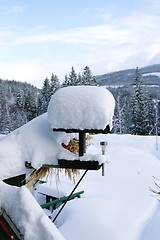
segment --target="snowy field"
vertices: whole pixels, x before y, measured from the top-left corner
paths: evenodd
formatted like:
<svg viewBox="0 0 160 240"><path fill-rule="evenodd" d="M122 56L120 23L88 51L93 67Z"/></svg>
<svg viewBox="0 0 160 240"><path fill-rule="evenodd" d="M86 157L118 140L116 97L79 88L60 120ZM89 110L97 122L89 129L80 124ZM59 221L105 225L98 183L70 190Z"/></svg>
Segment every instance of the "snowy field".
<svg viewBox="0 0 160 240"><path fill-rule="evenodd" d="M109 134L103 135L94 135L90 145L87 149L87 153L97 154L101 154L100 141L108 141L106 157L109 161L109 164L105 164L105 176L102 176L101 169L97 171L89 171L81 183L76 191L84 191L81 198L77 198L67 203L67 204L57 219L55 225L66 240L86 240L90 239L95 240L113 240L159 240L160 236L160 230L159 226L160 220L160 204L153 193L148 188L156 189L155 182L159 184L160 172L160 137L158 140L158 150L156 150L156 136L138 136ZM38 206L33 200L25 188L20 189L8 186L1 183L0 203L6 208L13 218L21 227L22 223L26 225L25 233L27 233L25 239L30 239L33 235L35 240L43 240L44 232L49 231L46 240L54 239L49 235L54 236L56 240L62 239L55 228L51 229L51 225L43 215ZM10 165L11 158L10 151L7 151L7 141L10 146L10 150L13 151L12 140L17 141L22 134L27 130L27 136L31 136L29 129L32 128L33 140L36 135L32 127L36 125L38 130L41 122L46 122L45 116L42 116L21 129L9 136L1 138L1 144L3 151L1 151L1 160L3 156L9 159L9 166L5 160L6 173L17 166L20 170L24 171L24 167L15 163ZM47 184L43 185L48 192L60 197L69 194L74 186L74 182L69 180L61 171L58 184L54 175L49 179ZM41 224L46 222L45 227L40 226L39 219L44 219ZM41 137L46 140L43 135L39 134L38 138L40 143ZM42 199L37 199L40 203L44 203ZM54 217L57 211L56 209L51 217ZM19 156L17 151L13 156ZM44 151L42 156L44 157L46 153ZM12 207L14 201L14 210ZM34 231L36 227L38 231ZM50 155L54 154L51 151ZM75 180L78 181L79 177Z"/></svg>
<svg viewBox="0 0 160 240"><path fill-rule="evenodd" d="M105 165L105 176L101 176L101 170L88 172L84 179L76 191L84 190L84 193L81 197L68 202L56 221L56 225L66 240L100 240L149 240L160 240L160 230L159 226L160 220L160 204L157 200L155 195L148 188L156 189L154 181L159 182L154 178L160 178L160 149L156 150L156 137L151 136L145 137L141 136L121 135L109 134L107 135L98 135L94 137L87 152L98 153L101 151L99 142L104 140L108 142L107 154L109 158L110 163ZM70 193L74 185L62 172L60 176L60 181L57 188L54 177L44 186L53 193L61 195ZM53 217L56 213L55 210Z"/></svg>
<svg viewBox="0 0 160 240"><path fill-rule="evenodd" d="M157 190L155 183L160 184L160 140L154 136L148 136L144 137L140 136L105 134L94 135L87 149L87 153L81 157L77 156L62 147L62 144L67 144L73 136L62 132L56 132L51 129L56 128L103 129L108 125L112 128L112 119L114 111L114 100L111 94L107 90L94 87L71 87L60 90L53 96L49 106L48 115L44 114L34 119L6 136L0 136L0 208L6 209L5 210L26 240L91 240L160 240L160 203L155 195L150 190L150 188ZM47 183L39 185L35 194L36 200L32 195L30 191L24 186L20 188L6 184L1 180L29 172L24 163L29 162L33 168L38 169L45 165L58 165L58 159L96 160L94 158L101 163L105 162L105 176L102 176L101 170L88 172L76 191L84 191L81 197L68 202L54 224L50 220L46 214L46 210L42 210L39 204L45 203L43 194L38 194L38 191L45 191L50 194L59 197L69 194L72 190L75 183L67 178L63 172L59 173L59 182L56 175L49 176ZM108 141L107 153L102 157L100 143L102 141ZM56 209L51 216L52 220L59 209ZM103 96L103 102L100 96ZM80 176L75 180L78 181ZM76 101L72 100L76 97Z"/></svg>

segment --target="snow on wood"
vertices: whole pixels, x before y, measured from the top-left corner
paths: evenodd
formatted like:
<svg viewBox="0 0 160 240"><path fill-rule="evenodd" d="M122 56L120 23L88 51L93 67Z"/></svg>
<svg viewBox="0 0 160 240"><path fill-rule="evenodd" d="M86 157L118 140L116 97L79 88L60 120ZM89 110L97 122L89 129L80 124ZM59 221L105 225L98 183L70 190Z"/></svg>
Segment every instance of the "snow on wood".
<svg viewBox="0 0 160 240"><path fill-rule="evenodd" d="M0 181L0 193L1 191L0 200L0 207L5 209L5 210L21 233L24 237L25 240L32 240L30 239L39 240L45 240L43 239L52 240L64 240L64 239L58 230L55 226L50 220L41 208L37 202L28 189L24 186L20 188L12 186L10 186Z"/></svg>

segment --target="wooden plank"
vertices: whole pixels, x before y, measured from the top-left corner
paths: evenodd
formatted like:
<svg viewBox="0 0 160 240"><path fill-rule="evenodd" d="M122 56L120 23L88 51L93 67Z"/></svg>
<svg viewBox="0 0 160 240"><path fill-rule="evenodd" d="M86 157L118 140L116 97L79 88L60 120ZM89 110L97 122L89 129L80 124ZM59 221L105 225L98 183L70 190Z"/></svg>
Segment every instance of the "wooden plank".
<svg viewBox="0 0 160 240"><path fill-rule="evenodd" d="M71 129L57 128L53 128L53 131L62 131L68 133L77 133L82 132L89 133L98 134L100 133L105 134L110 133L110 128L108 124L105 129Z"/></svg>
<svg viewBox="0 0 160 240"><path fill-rule="evenodd" d="M75 160L70 160L60 159L58 160L59 168L72 169L79 169L94 170L98 170L100 169L102 165L98 163L100 162L96 161L89 161L91 160L87 161Z"/></svg>

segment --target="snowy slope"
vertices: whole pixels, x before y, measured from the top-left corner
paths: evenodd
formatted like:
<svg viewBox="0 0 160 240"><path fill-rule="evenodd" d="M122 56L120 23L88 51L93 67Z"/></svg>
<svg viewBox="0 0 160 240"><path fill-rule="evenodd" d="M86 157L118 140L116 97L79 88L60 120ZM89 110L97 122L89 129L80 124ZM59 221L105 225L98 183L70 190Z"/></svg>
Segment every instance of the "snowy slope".
<svg viewBox="0 0 160 240"><path fill-rule="evenodd" d="M48 164L52 165L57 164L58 157L63 155L68 159L72 159L76 156L64 149L61 145L62 142L67 143L71 137L66 134L53 132L46 115L44 114L4 137L0 138L0 207L6 208L5 209L21 232L25 236L25 240L31 239L38 240L63 239L62 234L66 240L126 240L159 240L160 236L159 220L160 204L149 190L149 187L155 188L154 182L155 178L159 178L160 170L160 150L155 151L156 138L151 136L145 137L126 135L93 135L92 144L87 148L86 161L88 156L101 156L100 141L108 141L108 147L107 153L103 158L110 159L110 163L105 165L105 176L101 177L101 170L97 171L89 171L77 190L84 190L84 193L80 199L75 199L69 202L59 216L56 222L57 229L44 213L29 191L24 187L20 188L8 186L1 181L5 178L10 177L26 172L25 161L31 162L32 167L39 168L44 164ZM47 191L52 191L57 196L61 196L70 192L74 185L62 171L59 177L60 181L57 188L57 177L53 175L48 180ZM84 117L80 127L86 127ZM79 108L73 108L76 112L75 117L79 112ZM111 114L107 120L108 124L111 120ZM112 111L114 107L114 101L112 101ZM52 213L54 217L58 209ZM104 121L99 120L99 124L104 123ZM51 119L55 115L51 112ZM36 199L42 203L43 199ZM70 123L69 118L66 127Z"/></svg>
<svg viewBox="0 0 160 240"><path fill-rule="evenodd" d="M155 150L155 137L148 137L125 135L112 135L100 135L94 136L93 144L88 148L88 152L92 151L96 153L100 152L99 142L103 140L108 140L108 154L110 159L110 163L106 165L106 172L105 177L101 177L101 170L88 172L85 178L82 182L77 190L84 190L84 193L81 198L69 202L55 223L66 240L86 240L90 239L95 240L107 240L105 239L114 240L157 240L160 238L159 217L157 212L160 212L160 204L149 190L149 187L155 188L154 181L155 181L154 177L159 177L160 169L160 164L157 157L160 157L160 152ZM67 186L68 193L70 184L70 191L73 187L73 183L69 181L63 173L60 174L60 181L57 191L61 192L61 187L63 190L63 186ZM51 189L55 189L56 194L55 179L52 177L52 184L49 182Z"/></svg>

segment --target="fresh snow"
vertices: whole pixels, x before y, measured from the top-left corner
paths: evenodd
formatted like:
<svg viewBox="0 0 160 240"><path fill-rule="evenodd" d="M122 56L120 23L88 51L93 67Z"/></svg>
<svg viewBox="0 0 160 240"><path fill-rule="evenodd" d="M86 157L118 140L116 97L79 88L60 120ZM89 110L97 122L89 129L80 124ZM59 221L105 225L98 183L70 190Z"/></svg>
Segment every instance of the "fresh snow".
<svg viewBox="0 0 160 240"><path fill-rule="evenodd" d="M160 204L155 197L153 193L149 191L150 187L155 189L154 181L158 181L160 169L160 162L159 164L160 153L159 148L156 152L156 136L151 136L145 137L141 136L123 135L110 134L104 135L94 135L90 145L87 149L87 153L100 154L101 150L100 145L100 141L108 141L107 156L111 163L105 165L105 176L101 177L101 170L97 171L89 171L84 179L76 191L84 190L84 193L80 199L75 199L69 202L59 216L56 222L56 226L65 239L87 240L91 239L95 240L100 239L129 240L158 240L160 236L159 221ZM11 187L1 182L0 187L0 202L1 206L5 206L6 210L10 213L15 222L18 221L20 225L26 224L25 234L33 235L35 240L42 239L44 229L40 222L40 218L45 219L43 223L47 220L32 197L28 190L24 187L21 188ZM56 176L50 176L47 183L39 187L39 191L49 193L58 197L69 194L74 187L74 183L67 178L62 170L59 174L59 183ZM50 239L51 225L47 222L48 233L44 239ZM44 197L39 195L37 199L41 204L44 203ZM52 217L54 217L57 211L56 209ZM38 232L34 231L38 225ZM35 213L32 214L33 209L35 209ZM30 220L32 224L28 226ZM17 209L14 213L13 209ZM40 122L37 119L37 124ZM79 177L75 180L78 181ZM55 239L58 240L57 236Z"/></svg>
<svg viewBox="0 0 160 240"><path fill-rule="evenodd" d="M64 159L79 159L79 157L63 148L61 144L63 143L67 144L72 136L65 133L57 132L53 132L52 127L48 121L47 114L43 114L16 130L6 136L0 136L0 193L1 191L0 200L0 207L5 209L7 213L11 218L14 223L23 235L25 240L32 239L37 240L48 239L62 240L63 238L53 223L48 218L26 187L16 188L18 187L9 186L1 181L5 179L25 173L29 173L29 170L25 166L25 162L30 163L33 168L37 169L44 165L58 165L58 160L62 155ZM81 100L77 102L72 110L72 115L81 118L81 120L78 125L79 130L87 126L87 128L97 128L99 123L101 128L105 128L108 124L112 127L112 119L114 108L114 99L111 93L106 90L100 90L100 88L94 87L83 87L83 95L78 90L82 87L77 87L74 91L80 96ZM100 163L108 161L105 156L89 154L82 157L81 160L98 160ZM91 121L91 125L85 125L86 118L82 117L87 109L91 106L92 111L88 111L87 117L89 117ZM68 88L65 88L66 95L65 100L68 104L69 103L72 91ZM67 128L70 127L70 123L69 119L66 115L66 112L63 112L63 122L66 116ZM97 101L94 100L94 103L92 107L92 103L95 94ZM57 120L59 116L57 112L54 116ZM100 99L103 107L99 108ZM71 114L71 106L67 108ZM84 92L90 97L85 98ZM107 100L106 105L104 108L104 100ZM75 117L70 120L76 121ZM84 103L84 107L80 106ZM77 105L77 113L75 110ZM53 114L49 114L53 118Z"/></svg>
<svg viewBox="0 0 160 240"><path fill-rule="evenodd" d="M71 86L69 87L62 88L55 93L52 97L48 107L48 118L52 128L59 129L59 128L68 129L105 129L108 124L112 129L112 119L114 112L115 101L111 93L106 89L100 87L94 86Z"/></svg>
<svg viewBox="0 0 160 240"><path fill-rule="evenodd" d="M32 240L30 239L38 240L42 240L46 239L49 240L64 240L64 238L63 237L55 226L46 215L28 189L24 186L20 188L14 186L10 186L1 181L0 182L0 206L5 209L5 210L9 215L12 219L12 220L23 235L25 240Z"/></svg>
<svg viewBox="0 0 160 240"><path fill-rule="evenodd" d="M142 75L145 76L151 76L151 75L155 76L155 75L159 77L160 77L160 72L153 72L151 73L146 73Z"/></svg>
<svg viewBox="0 0 160 240"><path fill-rule="evenodd" d="M156 188L154 181L159 183L160 163L160 149L156 150L156 146L160 138L153 136L139 136L110 134L102 135L103 134L94 135L84 157L86 160L95 156L101 161L107 161L110 163L105 165L105 176L102 178L101 170L97 171L89 171L81 183L76 191L85 191L80 198L69 201L57 219L54 225L45 214L46 210L42 210L38 203L43 204L45 200L43 195L38 193L38 191L49 193L56 196L68 195L74 187L75 183L69 180L63 171L59 172L59 179L56 170L54 175L48 177L48 182L38 186L35 195L37 202L28 189L24 186L20 188L7 185L2 180L16 175L28 172L25 166L25 161L30 162L34 168L38 168L45 164L53 165L57 164L57 159L63 155L66 159L75 158L76 156L63 148L61 142L67 143L73 135L52 131L52 127L77 128L97 128L96 124L100 123L100 129L109 124L111 127L111 117L114 106L114 101L109 92L104 89L105 93L102 91L101 98L107 93L112 109L106 107L101 99L102 106L95 107L95 101L85 86L83 90L89 93L82 95L86 100L76 100L79 104L77 110L74 103L73 95L77 96L76 92L78 88L76 88L70 99L69 91L65 101L72 104L75 112L77 125L70 124L66 111L63 112L60 126L48 121L47 114L43 114L20 128L5 136L0 137L0 207L4 208L24 236L25 240L31 239L38 240L49 239L58 240L86 240L90 239L95 240L159 240L160 236L160 230L159 226L160 218L160 203L148 188ZM95 114L93 118L90 115L90 120L93 120L91 125L86 117L82 118L82 102L84 103L85 115L87 111L91 114ZM95 117L99 118L99 108L104 110L108 109L107 121L103 121L103 117L97 120ZM106 155L102 157L100 143L102 141L108 142ZM94 100L93 108L87 108L87 101ZM57 208L51 215L53 219L58 210ZM71 106L69 105L68 110L71 114ZM81 121L79 121L78 114L80 114ZM80 177L76 176L76 183ZM64 98L62 98L62 106L64 102ZM55 111L55 119L57 115ZM51 112L51 120L53 116Z"/></svg>
<svg viewBox="0 0 160 240"><path fill-rule="evenodd" d="M84 179L76 191L85 190L80 199L76 199L69 202L59 216L56 222L56 225L66 240L74 239L79 240L86 240L90 239L95 240L99 239L104 240L108 239L111 240L158 240L160 237L160 230L159 226L160 216L160 204L157 200L155 195L148 188L156 189L154 182L159 177L160 167L159 159L160 157L160 152L155 150L156 139L152 136L145 137L141 136L106 134L108 135L97 135L93 137L92 144L87 148L87 152L91 152L97 154L102 150L99 145L100 141L107 141L108 145L107 154L111 162L105 165L105 176L101 177L101 170L97 171L89 171ZM59 183L58 186L54 178L48 181L43 187L43 192L46 187L48 193L54 193L60 196L64 193L64 187L66 190L66 194L69 194L69 186L70 184L70 193L74 184L68 180L62 171L59 177ZM58 211L54 211L53 218Z"/></svg>

